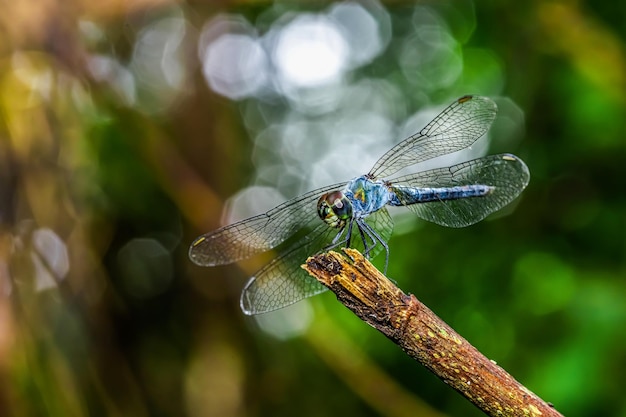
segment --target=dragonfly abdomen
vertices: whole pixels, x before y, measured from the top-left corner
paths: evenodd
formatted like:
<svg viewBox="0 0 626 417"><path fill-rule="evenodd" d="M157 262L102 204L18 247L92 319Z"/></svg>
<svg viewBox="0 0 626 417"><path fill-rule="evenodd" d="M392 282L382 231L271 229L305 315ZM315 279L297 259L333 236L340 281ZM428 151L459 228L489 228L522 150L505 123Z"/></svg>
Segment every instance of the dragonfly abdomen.
<svg viewBox="0 0 626 417"><path fill-rule="evenodd" d="M420 188L396 186L391 188L392 195L388 203L393 206L400 206L437 201L454 200L464 198L482 197L491 193L496 187L485 185L478 184L474 185L469 185L448 187L432 188L428 187L424 188Z"/></svg>

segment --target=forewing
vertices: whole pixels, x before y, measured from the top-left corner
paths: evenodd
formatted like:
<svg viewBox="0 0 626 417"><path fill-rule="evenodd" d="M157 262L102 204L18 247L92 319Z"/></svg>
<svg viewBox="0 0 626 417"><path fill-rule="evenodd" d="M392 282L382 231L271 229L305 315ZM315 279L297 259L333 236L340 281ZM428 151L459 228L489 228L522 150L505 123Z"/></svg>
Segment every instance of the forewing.
<svg viewBox="0 0 626 417"><path fill-rule="evenodd" d="M478 96L465 96L458 99L444 110L419 132L409 137L395 146L379 159L369 174L376 178L385 178L405 167L433 158L467 148L479 138L486 133L495 118L497 111L497 106L490 98Z"/></svg>
<svg viewBox="0 0 626 417"><path fill-rule="evenodd" d="M491 193L485 196L465 198L455 200L437 201L407 205L406 207L414 212L423 219L448 227L463 227L473 224L506 205L518 196L528 183L530 176L528 168L522 160L512 154L500 154L488 156L454 165L450 167L430 170L397 178L390 181L394 186L407 186L420 188L429 187L448 187L464 185L481 184L495 187Z"/></svg>
<svg viewBox="0 0 626 417"><path fill-rule="evenodd" d="M286 240L292 235L302 228L313 222L320 221L317 212L317 201L323 193L344 188L346 183L341 183L317 189L283 203L267 212L221 228L198 237L191 245L189 249L189 257L195 263L202 266L212 266L228 264L274 248Z"/></svg>
<svg viewBox="0 0 626 417"><path fill-rule="evenodd" d="M331 228L319 220L320 224L260 270L249 280L242 293L241 300L241 307L244 313L250 315L264 313L285 307L303 299L324 292L326 288L302 269L301 265L305 263L308 257L316 254L326 249L332 242L339 230ZM385 240L389 239L392 231L393 223L385 208L369 216L366 220ZM364 251L361 239L355 226L351 247ZM382 246L378 244L371 250L371 256L374 256L382 250Z"/></svg>

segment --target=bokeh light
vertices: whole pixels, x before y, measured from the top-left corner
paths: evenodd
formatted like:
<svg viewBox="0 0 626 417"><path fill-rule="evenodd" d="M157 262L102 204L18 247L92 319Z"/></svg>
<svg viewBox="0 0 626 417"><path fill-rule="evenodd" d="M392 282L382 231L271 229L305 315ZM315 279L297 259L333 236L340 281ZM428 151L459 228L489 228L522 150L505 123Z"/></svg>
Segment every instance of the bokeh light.
<svg viewBox="0 0 626 417"><path fill-rule="evenodd" d="M302 15L290 22L281 29L273 48L273 59L281 84L288 88L310 88L339 83L347 66L348 56L348 46L337 25L332 23L328 18L320 16Z"/></svg>
<svg viewBox="0 0 626 417"><path fill-rule="evenodd" d="M35 289L39 291L56 286L57 281L62 280L67 274L70 268L66 245L51 229L43 228L34 231L32 235L32 245L33 249L31 256L35 271L35 278L36 280Z"/></svg>
<svg viewBox="0 0 626 417"><path fill-rule="evenodd" d="M210 87L216 92L232 99L240 99L255 95L268 83L268 61L267 54L258 38L254 35L254 29L243 19L237 16L221 16L215 17L205 25L201 35L199 55L202 62L203 73Z"/></svg>

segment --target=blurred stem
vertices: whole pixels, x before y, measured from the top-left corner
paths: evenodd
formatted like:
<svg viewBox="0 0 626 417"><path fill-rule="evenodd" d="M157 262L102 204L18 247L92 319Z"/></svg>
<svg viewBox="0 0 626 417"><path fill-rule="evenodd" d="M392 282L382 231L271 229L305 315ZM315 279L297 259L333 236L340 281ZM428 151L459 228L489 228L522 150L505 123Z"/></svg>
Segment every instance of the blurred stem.
<svg viewBox="0 0 626 417"><path fill-rule="evenodd" d="M353 249L343 249L351 260L333 251L309 258L303 268L337 295L338 300L364 321L381 332L400 347L410 356L419 362L488 415L493 416L540 416L544 417L561 416L555 409L518 382L494 362L488 359L412 295L406 295L357 251ZM383 395L381 387L375 387L380 391L379 395ZM384 407L391 406L389 400Z"/></svg>
<svg viewBox="0 0 626 417"><path fill-rule="evenodd" d="M317 353L344 382L368 404L380 414L390 417L444 417L445 415L438 411L422 400L406 390L377 365L339 329L329 320L318 316L305 336L307 340Z"/></svg>

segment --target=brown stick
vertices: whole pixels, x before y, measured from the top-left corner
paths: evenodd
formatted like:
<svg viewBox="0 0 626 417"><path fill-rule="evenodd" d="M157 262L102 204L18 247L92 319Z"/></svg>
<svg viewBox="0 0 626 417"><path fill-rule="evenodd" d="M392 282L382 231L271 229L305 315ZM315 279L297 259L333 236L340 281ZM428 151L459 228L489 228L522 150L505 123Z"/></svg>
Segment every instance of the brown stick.
<svg viewBox="0 0 626 417"><path fill-rule="evenodd" d="M343 249L352 261L333 251L309 258L303 268L337 295L338 300L364 321L381 332L398 345L410 356L418 361L441 379L460 393L489 416L551 417L562 416L551 404L545 402L518 382L494 362L488 359L412 295L406 295L357 251L353 249Z"/></svg>

